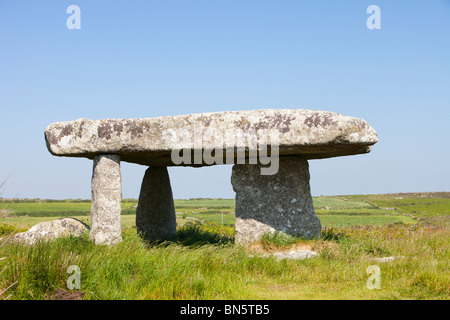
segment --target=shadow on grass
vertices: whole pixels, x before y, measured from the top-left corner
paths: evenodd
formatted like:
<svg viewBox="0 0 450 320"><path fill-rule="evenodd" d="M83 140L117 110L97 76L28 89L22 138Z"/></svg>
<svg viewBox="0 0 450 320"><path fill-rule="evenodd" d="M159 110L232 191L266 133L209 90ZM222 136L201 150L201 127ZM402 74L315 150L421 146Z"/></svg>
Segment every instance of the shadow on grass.
<svg viewBox="0 0 450 320"><path fill-rule="evenodd" d="M183 227L178 230L174 238L171 239L171 241L187 246L209 244L219 245L234 244L234 234L229 233L225 228L218 225L220 227L217 227L213 224L191 224Z"/></svg>
<svg viewBox="0 0 450 320"><path fill-rule="evenodd" d="M235 225L224 225L213 222L189 222L182 226L178 227L175 235L169 239L158 241L146 241L147 246L164 246L174 244L186 246L217 245L227 245L234 244L235 240ZM318 240L335 242L339 242L348 240L349 236L345 231L331 227L323 227L322 229L320 238L306 239L299 237L287 237L281 233L277 232L263 237L262 241L273 245L280 246L292 244L301 241L311 241Z"/></svg>
<svg viewBox="0 0 450 320"><path fill-rule="evenodd" d="M235 225L223 225L213 222L190 222L177 228L177 232L172 238L162 241L147 241L147 245L152 246L157 246L175 244L186 246L217 245L227 245L234 244L235 240ZM286 245L305 240L305 239L296 237L285 237L278 233L265 236L262 240L275 245ZM334 228L327 227L322 229L321 235L320 239L326 241L340 241L349 237L343 232ZM320 238L315 238L313 239L307 239L308 240L317 240Z"/></svg>
<svg viewBox="0 0 450 320"><path fill-rule="evenodd" d="M196 223L190 222L177 228L177 232L173 237L164 241L148 241L147 246L161 246L174 244L186 246L216 245L226 245L234 243L234 225L223 225L212 222Z"/></svg>

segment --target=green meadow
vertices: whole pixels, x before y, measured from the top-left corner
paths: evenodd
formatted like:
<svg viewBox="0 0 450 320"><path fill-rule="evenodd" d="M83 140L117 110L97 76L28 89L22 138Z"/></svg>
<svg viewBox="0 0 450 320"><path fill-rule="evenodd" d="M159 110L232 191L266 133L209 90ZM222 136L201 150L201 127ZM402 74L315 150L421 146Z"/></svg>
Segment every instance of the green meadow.
<svg viewBox="0 0 450 320"><path fill-rule="evenodd" d="M135 221L136 199L123 199L122 208L123 241L115 246L94 246L87 233L79 238L69 237L49 242L40 242L32 247L7 242L9 235L26 229L39 222L67 216L73 216L89 224L90 201L84 200L0 200L0 299L58 299L71 298L94 299L341 299L433 299L448 300L450 296L450 272L449 227L450 193L426 193L422 194L358 195L313 198L315 209L323 228L319 239L284 238L277 235L264 237L261 241L245 248L234 244L234 199L203 199L175 200L177 219L177 235L172 239L158 243L146 243L136 234ZM319 252L318 256L304 260L278 260L265 254L303 248ZM67 289L67 267L77 265L81 271L81 287L77 290ZM380 267L381 285L379 289L370 289L367 283L370 275L367 271L372 264ZM375 259L384 257L397 257L393 262L380 262Z"/></svg>
<svg viewBox="0 0 450 320"><path fill-rule="evenodd" d="M450 204L449 198L431 198L427 199L407 198L401 201L397 198L389 200L384 197L374 198L374 196L340 196L338 197L312 197L316 213L323 226L329 226L338 227L360 225L382 225L392 223L416 223L419 216L434 216L442 212L448 215ZM89 223L90 207L90 200L47 200L43 199L13 200L2 199L0 203L0 212L5 222L25 226L31 226L39 222L51 220L56 218L73 216ZM214 222L222 224L234 224L235 218L235 199L181 199L175 201L178 224L182 225L189 221L201 221ZM137 200L133 199L125 199L122 203L122 222L124 227L133 227L134 223Z"/></svg>

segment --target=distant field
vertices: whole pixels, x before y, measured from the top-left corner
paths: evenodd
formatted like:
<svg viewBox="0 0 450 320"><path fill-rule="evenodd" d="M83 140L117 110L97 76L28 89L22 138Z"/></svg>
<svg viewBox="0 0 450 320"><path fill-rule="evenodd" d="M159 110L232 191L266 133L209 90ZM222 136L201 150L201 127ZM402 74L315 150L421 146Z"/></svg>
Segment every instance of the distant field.
<svg viewBox="0 0 450 320"><path fill-rule="evenodd" d="M338 227L343 227L360 225L361 226L368 225L379 226L387 224L399 223L414 224L417 222L410 217L406 216L367 215L360 216L352 215L339 215L335 216L331 215L323 215L317 214L320 220L323 227L329 226Z"/></svg>
<svg viewBox="0 0 450 320"><path fill-rule="evenodd" d="M366 202L360 201L350 201L346 199L343 197L313 197L313 202L314 206L316 209L321 208L362 208L371 207L371 205Z"/></svg>
<svg viewBox="0 0 450 320"><path fill-rule="evenodd" d="M381 225L395 223L404 223L409 224L416 223L416 219L420 217L448 217L450 212L450 192L443 192L439 193L369 195L355 195L312 197L316 213L323 226L343 227L357 225ZM47 221L60 217L73 216L90 223L90 200L13 200L0 199L0 218L9 223L30 226L42 221ZM182 225L188 221L201 221L216 222L222 224L235 224L235 199L175 199L178 225ZM124 199L122 206L122 222L124 227L133 227L135 223L135 209L138 201L134 199Z"/></svg>
<svg viewBox="0 0 450 320"><path fill-rule="evenodd" d="M424 216L428 217L437 216L444 216L450 214L450 192L438 192L434 193L405 193L391 194L369 195L356 195L342 196L351 201L363 201L371 205L372 207L381 209L386 208L395 208L399 213L410 214L414 216Z"/></svg>
<svg viewBox="0 0 450 320"><path fill-rule="evenodd" d="M175 201L174 199L175 207L178 208L203 208L201 207L210 208L226 208L230 209L235 207L235 200L233 199L192 199L186 200L180 199L176 199Z"/></svg>
<svg viewBox="0 0 450 320"><path fill-rule="evenodd" d="M47 216L81 216L90 214L91 202L68 202L64 201L44 202L40 202L37 200L34 202L0 202L0 214L7 216L28 216L32 217ZM137 202L136 203L124 202L122 204L122 209L123 213L129 211ZM14 201L20 201L19 199Z"/></svg>

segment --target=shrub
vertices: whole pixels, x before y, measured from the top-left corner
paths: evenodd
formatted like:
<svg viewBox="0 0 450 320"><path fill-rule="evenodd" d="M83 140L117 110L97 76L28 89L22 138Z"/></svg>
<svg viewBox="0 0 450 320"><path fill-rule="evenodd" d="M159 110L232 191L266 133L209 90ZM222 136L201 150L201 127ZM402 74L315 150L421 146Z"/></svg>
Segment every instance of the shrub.
<svg viewBox="0 0 450 320"><path fill-rule="evenodd" d="M13 225L5 223L0 223L0 236L2 236L6 234L14 233L23 232L27 230L28 229L24 227L20 227Z"/></svg>

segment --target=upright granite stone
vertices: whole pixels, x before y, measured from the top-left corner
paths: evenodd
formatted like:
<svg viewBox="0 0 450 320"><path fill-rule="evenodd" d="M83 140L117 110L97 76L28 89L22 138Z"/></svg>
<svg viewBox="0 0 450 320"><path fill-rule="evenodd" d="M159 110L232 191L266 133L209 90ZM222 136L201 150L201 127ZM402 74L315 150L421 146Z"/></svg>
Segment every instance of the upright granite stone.
<svg viewBox="0 0 450 320"><path fill-rule="evenodd" d="M320 237L321 225L315 213L310 192L308 162L304 158L293 156L284 156L279 158L279 171L273 175L260 175L260 165L245 164L241 165L234 165L231 180L233 188L236 193L236 242L244 245L260 239L265 234L276 230L292 236L299 236L307 238Z"/></svg>
<svg viewBox="0 0 450 320"><path fill-rule="evenodd" d="M92 190L91 219L91 229L90 236L95 244L104 244L109 245L118 243L122 240L121 231L121 202L122 198L120 164L120 155L100 155L95 157L94 162L91 186Z"/></svg>
<svg viewBox="0 0 450 320"><path fill-rule="evenodd" d="M176 219L175 210L171 187L167 167L149 167L145 173L141 187L138 204L136 211L136 224L138 232L144 239L151 241L168 239L176 233Z"/></svg>

